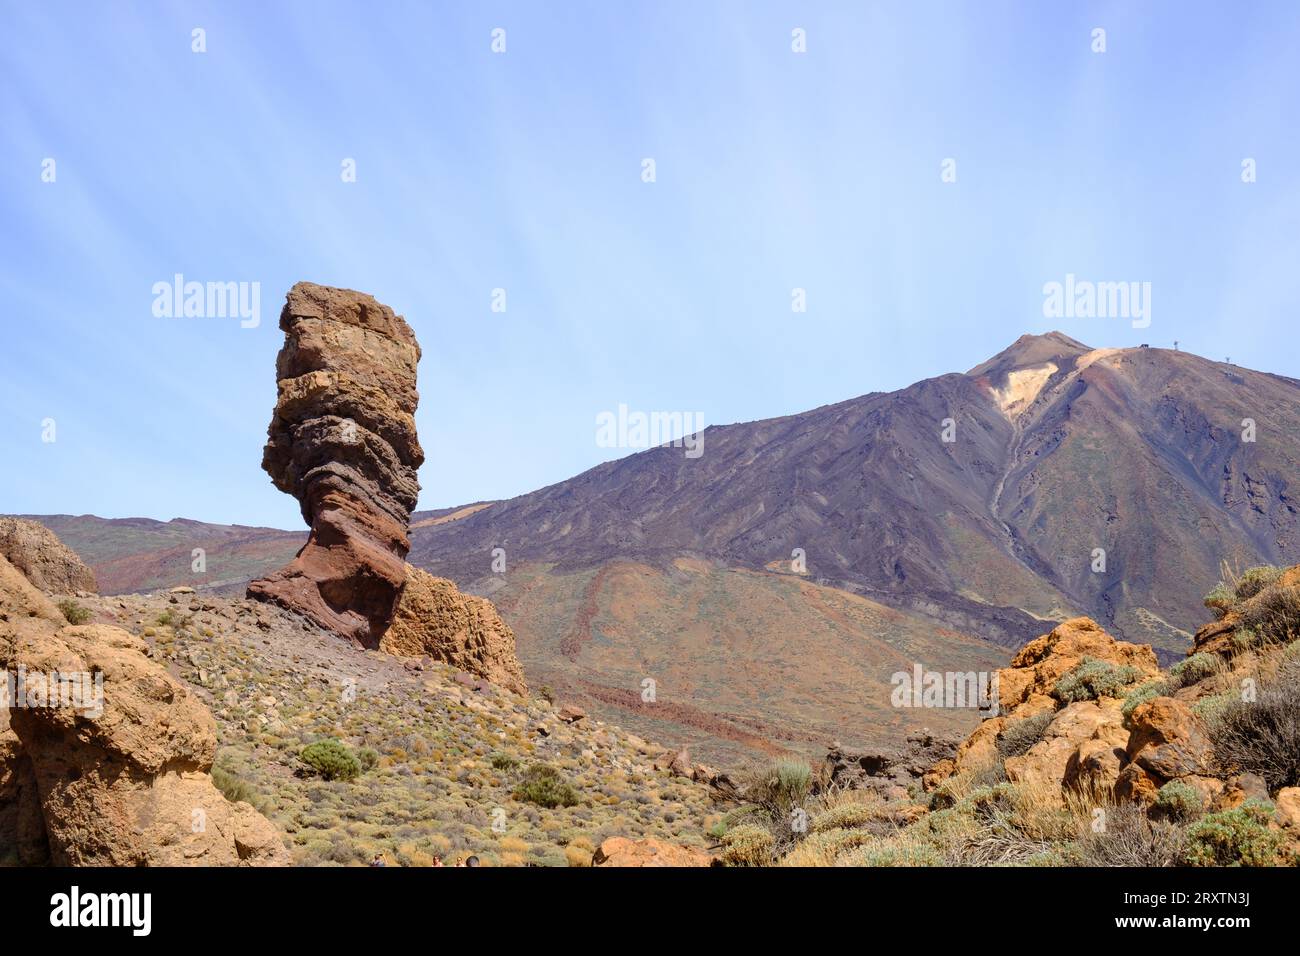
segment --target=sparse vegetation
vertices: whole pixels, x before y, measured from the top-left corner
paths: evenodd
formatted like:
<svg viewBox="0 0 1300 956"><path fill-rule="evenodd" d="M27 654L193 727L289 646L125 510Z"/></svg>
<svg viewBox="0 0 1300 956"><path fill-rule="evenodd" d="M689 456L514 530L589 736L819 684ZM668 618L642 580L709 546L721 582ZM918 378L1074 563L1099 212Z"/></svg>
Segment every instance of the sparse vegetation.
<svg viewBox="0 0 1300 956"><path fill-rule="evenodd" d="M92 616L92 612L73 599L63 599L58 602L57 606L69 624L80 625L88 622Z"/></svg>
<svg viewBox="0 0 1300 956"><path fill-rule="evenodd" d="M1151 820L1135 803L1100 808L1100 817L1090 814L1077 842L1070 851L1071 861L1083 866L1120 867L1166 867L1182 864L1186 853L1186 835L1183 827L1166 819Z"/></svg>
<svg viewBox="0 0 1300 956"><path fill-rule="evenodd" d="M1285 588L1270 584L1257 593L1252 600L1240 606L1241 628L1252 632L1254 636L1253 645L1285 644L1300 638L1300 588Z"/></svg>
<svg viewBox="0 0 1300 956"><path fill-rule="evenodd" d="M766 828L754 823L745 823L730 829L722 839L721 861L727 866L766 866L772 864L775 841L773 836Z"/></svg>
<svg viewBox="0 0 1300 956"><path fill-rule="evenodd" d="M1255 773L1264 779L1271 792L1280 787L1300 785L1300 683L1300 668L1293 664L1259 690L1254 701L1243 700L1239 695L1227 695L1220 705L1208 715L1207 724L1217 760L1225 772Z"/></svg>
<svg viewBox="0 0 1300 956"><path fill-rule="evenodd" d="M1042 739L1047 728L1055 717L1054 713L1049 712L1031 717L1013 721L998 734L996 741L997 750L1002 759L1023 755Z"/></svg>
<svg viewBox="0 0 1300 956"><path fill-rule="evenodd" d="M1273 805L1262 800L1248 800L1239 807L1205 816L1187 829L1187 846L1185 862L1194 866L1272 866L1278 864L1281 836L1268 828L1268 824L1273 814Z"/></svg>
<svg viewBox="0 0 1300 956"><path fill-rule="evenodd" d="M1142 675L1136 668L1127 665L1117 666L1106 661L1084 658L1076 667L1061 677L1052 690L1052 696L1064 703L1093 700L1103 697L1122 697L1126 688Z"/></svg>

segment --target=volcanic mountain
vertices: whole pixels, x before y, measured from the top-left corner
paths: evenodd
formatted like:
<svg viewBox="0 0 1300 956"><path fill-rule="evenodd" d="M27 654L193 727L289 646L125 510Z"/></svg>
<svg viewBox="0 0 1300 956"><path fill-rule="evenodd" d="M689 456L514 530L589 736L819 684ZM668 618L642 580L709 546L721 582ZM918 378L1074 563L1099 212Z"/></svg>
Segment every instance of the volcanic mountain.
<svg viewBox="0 0 1300 956"><path fill-rule="evenodd" d="M1126 640L1152 644L1165 659L1184 650L1200 618L1200 599L1225 559L1243 567L1300 560L1297 496L1300 381L1153 347L1096 350L1054 331L1025 337L975 368L791 416L705 429L701 457L667 445L601 465L569 480L514 499L414 515L412 562L491 597L516 629L529 679L554 681L612 704L637 708L639 681L667 676L682 704L740 724L759 716L787 727L826 730L864 719L901 654L947 668L959 645L941 627L1012 649L1077 613L1093 616ZM506 561L506 573L491 571L496 548Z"/></svg>
<svg viewBox="0 0 1300 956"><path fill-rule="evenodd" d="M507 501L481 502L412 516L410 562L491 598L518 636L519 655L531 686L550 685L614 721L725 762L780 746L813 751L835 736L847 743L888 742L918 728L965 730L977 719L968 711L916 711L890 706L891 676L915 665L951 672L1000 666L1014 649L1066 617L1089 614L1119 638L1153 645L1165 660L1184 651L1201 618L1200 601L1226 559L1239 567L1300 562L1300 518L1297 514L1300 381L1160 348L1094 349L1056 332L1025 337L966 373L954 373L782 418L707 428L698 458L666 445L600 465L568 480ZM75 548L77 536L64 518L56 530ZM285 546L259 533L256 547ZM96 553L86 558L105 583Z"/></svg>

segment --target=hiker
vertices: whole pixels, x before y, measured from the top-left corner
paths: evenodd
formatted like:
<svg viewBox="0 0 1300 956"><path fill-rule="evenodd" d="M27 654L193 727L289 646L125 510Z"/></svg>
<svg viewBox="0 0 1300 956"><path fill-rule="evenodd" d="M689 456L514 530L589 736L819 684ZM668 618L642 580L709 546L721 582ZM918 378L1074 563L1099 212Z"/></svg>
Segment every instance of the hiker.
<svg viewBox="0 0 1300 956"><path fill-rule="evenodd" d="M376 853L369 865L371 867L386 867L386 862L382 854L383 853Z"/></svg>
<svg viewBox="0 0 1300 956"><path fill-rule="evenodd" d="M470 867L476 867L480 866L480 862L478 856L472 855L465 860L465 866Z"/></svg>

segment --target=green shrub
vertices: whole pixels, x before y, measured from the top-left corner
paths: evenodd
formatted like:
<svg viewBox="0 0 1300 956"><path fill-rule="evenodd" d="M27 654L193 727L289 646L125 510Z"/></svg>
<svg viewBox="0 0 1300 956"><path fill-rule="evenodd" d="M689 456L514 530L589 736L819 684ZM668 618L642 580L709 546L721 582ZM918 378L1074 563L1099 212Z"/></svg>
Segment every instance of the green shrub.
<svg viewBox="0 0 1300 956"><path fill-rule="evenodd" d="M1167 682L1161 679L1156 679L1144 683L1131 690L1125 698L1121 711L1123 721L1127 724L1133 712L1144 703L1157 697L1166 695L1168 691Z"/></svg>
<svg viewBox="0 0 1300 956"><path fill-rule="evenodd" d="M1217 655L1206 652L1199 652L1173 665L1169 670L1167 694L1181 688L1195 684L1213 675L1220 667L1220 659Z"/></svg>
<svg viewBox="0 0 1300 956"><path fill-rule="evenodd" d="M1048 712L1012 722L997 735L996 742L997 751L1003 759L1023 755L1041 740L1047 728L1054 718L1056 714Z"/></svg>
<svg viewBox="0 0 1300 956"><path fill-rule="evenodd" d="M835 830L852 829L867 826L882 819L882 808L862 803L846 803L832 808L817 815L812 821L809 828L812 833L826 832Z"/></svg>
<svg viewBox="0 0 1300 956"><path fill-rule="evenodd" d="M1237 601L1243 601L1253 597L1276 582L1283 572L1282 568L1267 565L1250 568L1243 573L1236 583L1234 593Z"/></svg>
<svg viewBox="0 0 1300 956"><path fill-rule="evenodd" d="M721 839L722 849L720 859L724 866L742 867L769 866L772 861L775 844L774 836L763 827L755 824L742 824L729 830Z"/></svg>
<svg viewBox="0 0 1300 956"><path fill-rule="evenodd" d="M556 698L554 690L549 685L542 685L538 690L538 695L550 704L554 705Z"/></svg>
<svg viewBox="0 0 1300 956"><path fill-rule="evenodd" d="M547 764L533 763L525 772L523 779L512 793L515 799L550 809L575 806L580 802L580 796L573 786L565 780L558 769Z"/></svg>
<svg viewBox="0 0 1300 956"><path fill-rule="evenodd" d="M1085 657L1078 665L1059 679L1052 691L1052 696L1065 704L1107 697L1121 697L1123 690L1141 676L1141 672L1129 665L1116 666L1107 662Z"/></svg>
<svg viewBox="0 0 1300 956"><path fill-rule="evenodd" d="M836 866L855 867L929 867L945 865L945 861L937 848L927 843L900 841L901 842L869 844L847 852L837 860Z"/></svg>
<svg viewBox="0 0 1300 956"><path fill-rule="evenodd" d="M69 624L76 625L84 624L92 618L92 612L72 599L64 599L59 601L57 606Z"/></svg>
<svg viewBox="0 0 1300 956"><path fill-rule="evenodd" d="M745 789L746 799L762 808L773 821L786 821L794 809L803 805L811 786L811 769L807 763L796 758L780 757L760 769L750 772Z"/></svg>
<svg viewBox="0 0 1300 956"><path fill-rule="evenodd" d="M380 756L378 752L374 749L369 747L363 747L357 753L357 757L363 772L368 772L374 769L378 764Z"/></svg>
<svg viewBox="0 0 1300 956"><path fill-rule="evenodd" d="M253 800L253 791L247 783L231 772L218 765L214 765L211 769L211 776L213 783L228 801L234 803L244 802L252 804Z"/></svg>
<svg viewBox="0 0 1300 956"><path fill-rule="evenodd" d="M1238 692L1228 691L1220 694L1202 698L1192 705L1192 712L1201 719L1209 725L1231 705L1241 699Z"/></svg>
<svg viewBox="0 0 1300 956"><path fill-rule="evenodd" d="M346 745L335 739L325 739L308 745L301 753L301 759L311 771L327 780L352 780L360 774L362 769L361 762Z"/></svg>
<svg viewBox="0 0 1300 956"><path fill-rule="evenodd" d="M500 771L511 771L515 769L519 766L520 762L517 758L510 754L502 752L497 752L492 754L490 761L493 768Z"/></svg>
<svg viewBox="0 0 1300 956"><path fill-rule="evenodd" d="M1281 836L1269 829L1268 824L1273 814L1272 803L1252 798L1237 808L1207 815L1187 828L1188 845L1186 852L1186 863L1195 866L1271 866L1278 864Z"/></svg>
<svg viewBox="0 0 1300 956"><path fill-rule="evenodd" d="M1221 619L1236 602L1235 590L1221 581L1206 595L1203 601L1205 607L1213 611L1216 617Z"/></svg>
<svg viewBox="0 0 1300 956"><path fill-rule="evenodd" d="M1185 822L1193 819L1201 814L1204 808L1202 795L1193 787L1183 781L1175 780L1167 783L1158 790L1154 806L1155 815L1177 822Z"/></svg>
<svg viewBox="0 0 1300 956"><path fill-rule="evenodd" d="M1269 585L1260 591L1253 599L1240 607L1241 627L1255 632L1257 644L1285 644L1300 637L1300 588L1284 587Z"/></svg>

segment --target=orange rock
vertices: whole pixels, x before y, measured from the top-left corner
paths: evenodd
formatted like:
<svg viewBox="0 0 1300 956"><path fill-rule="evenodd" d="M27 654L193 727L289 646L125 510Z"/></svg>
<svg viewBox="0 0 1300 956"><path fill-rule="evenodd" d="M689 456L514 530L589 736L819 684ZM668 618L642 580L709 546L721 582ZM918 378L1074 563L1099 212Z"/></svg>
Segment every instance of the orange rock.
<svg viewBox="0 0 1300 956"><path fill-rule="evenodd" d="M712 858L705 852L678 846L653 838L634 840L620 837L606 839L596 850L592 862L593 866L626 867L700 867L712 865Z"/></svg>
<svg viewBox="0 0 1300 956"><path fill-rule="evenodd" d="M415 657L427 656L454 666L520 694L527 694L527 685L517 657L515 635L490 602L483 598L462 593L451 581L433 576L422 570L406 565L406 581L391 624L380 639L379 648L393 655Z"/></svg>
<svg viewBox="0 0 1300 956"><path fill-rule="evenodd" d="M1132 712L1130 719L1132 730L1126 749L1129 759L1153 776L1166 781L1194 775L1213 775L1213 745L1199 719L1186 705L1170 697L1157 697L1141 705Z"/></svg>
<svg viewBox="0 0 1300 956"><path fill-rule="evenodd" d="M283 865L290 857L271 824L247 804L230 804L209 777L216 748L215 721L197 697L147 656L144 641L127 632L107 625L59 626L45 598L29 585L14 588L16 570L0 556L0 671L24 672L26 691L3 712L8 726L0 725L0 844L16 845L20 862L62 865ZM14 618L4 611L24 605L33 613Z"/></svg>

